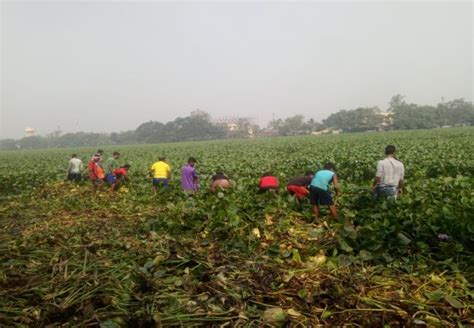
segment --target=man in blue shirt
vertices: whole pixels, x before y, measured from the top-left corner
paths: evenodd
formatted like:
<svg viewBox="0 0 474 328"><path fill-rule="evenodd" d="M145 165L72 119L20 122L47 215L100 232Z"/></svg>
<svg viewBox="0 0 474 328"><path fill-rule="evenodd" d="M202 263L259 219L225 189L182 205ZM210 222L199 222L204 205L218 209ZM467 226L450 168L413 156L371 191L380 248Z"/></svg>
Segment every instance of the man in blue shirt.
<svg viewBox="0 0 474 328"><path fill-rule="evenodd" d="M331 163L326 163L323 170L320 170L316 172L311 182L310 187L310 200L312 205L313 205L312 209L315 219L318 219L320 212L320 205L329 206L330 214L335 218L337 218L337 212L331 194L329 190L329 185L332 183L336 192L337 197L340 194L338 181L337 176L335 173L335 165Z"/></svg>

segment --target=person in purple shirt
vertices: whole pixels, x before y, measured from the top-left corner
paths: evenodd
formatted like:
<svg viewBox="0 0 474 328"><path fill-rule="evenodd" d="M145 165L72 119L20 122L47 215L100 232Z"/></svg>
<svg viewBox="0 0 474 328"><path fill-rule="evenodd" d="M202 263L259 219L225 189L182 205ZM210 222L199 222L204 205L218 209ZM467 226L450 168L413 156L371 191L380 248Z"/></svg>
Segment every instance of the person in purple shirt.
<svg viewBox="0 0 474 328"><path fill-rule="evenodd" d="M196 159L192 157L190 159L189 157L187 164L183 166L182 170L181 171L181 185L184 191L190 192L193 193L197 192L199 186L198 181L198 177L195 169Z"/></svg>

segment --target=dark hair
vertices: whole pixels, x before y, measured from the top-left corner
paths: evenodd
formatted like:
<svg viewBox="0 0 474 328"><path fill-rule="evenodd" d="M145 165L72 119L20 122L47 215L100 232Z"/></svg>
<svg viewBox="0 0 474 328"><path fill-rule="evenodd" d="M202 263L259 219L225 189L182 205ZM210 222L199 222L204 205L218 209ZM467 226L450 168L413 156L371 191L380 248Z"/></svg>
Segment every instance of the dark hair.
<svg viewBox="0 0 474 328"><path fill-rule="evenodd" d="M98 148L97 153L102 154L105 152L101 149L99 149Z"/></svg>
<svg viewBox="0 0 474 328"><path fill-rule="evenodd" d="M71 156L72 158L76 158L78 156L76 154L72 154Z"/></svg>
<svg viewBox="0 0 474 328"><path fill-rule="evenodd" d="M336 168L334 164L330 162L328 162L324 165L324 169L334 171L336 170Z"/></svg>
<svg viewBox="0 0 474 328"><path fill-rule="evenodd" d="M262 175L262 177L271 176L273 175L271 171L266 171L268 172L264 172Z"/></svg>
<svg viewBox="0 0 474 328"><path fill-rule="evenodd" d="M159 161L165 161L166 159L166 157L165 156L161 156L157 159L159 159Z"/></svg>
<svg viewBox="0 0 474 328"><path fill-rule="evenodd" d="M223 171L216 171L216 175L224 175Z"/></svg>
<svg viewBox="0 0 474 328"><path fill-rule="evenodd" d="M118 152L116 150L113 154L113 156L120 155L122 155Z"/></svg>
<svg viewBox="0 0 474 328"><path fill-rule="evenodd" d="M386 146L385 150L385 154L388 155L393 155L395 153L396 149L394 145L389 145L387 146Z"/></svg>
<svg viewBox="0 0 474 328"><path fill-rule="evenodd" d="M194 163L198 161L194 158L194 157L190 157L188 160L188 163Z"/></svg>
<svg viewBox="0 0 474 328"><path fill-rule="evenodd" d="M130 168L131 165L127 163L122 166L122 167L126 169Z"/></svg>
<svg viewBox="0 0 474 328"><path fill-rule="evenodd" d="M305 177L306 176L314 175L314 172L312 171L306 171L305 173Z"/></svg>

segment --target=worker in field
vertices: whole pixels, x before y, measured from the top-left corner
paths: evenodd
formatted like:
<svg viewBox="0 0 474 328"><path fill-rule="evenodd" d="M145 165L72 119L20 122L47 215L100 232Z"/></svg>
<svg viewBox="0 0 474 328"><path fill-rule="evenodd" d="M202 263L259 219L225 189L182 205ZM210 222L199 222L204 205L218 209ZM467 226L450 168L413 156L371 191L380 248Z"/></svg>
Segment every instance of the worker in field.
<svg viewBox="0 0 474 328"><path fill-rule="evenodd" d="M307 171L304 176L294 178L289 180L288 184L287 185L287 190L290 194L295 196L298 201L300 201L306 197L309 196L309 186L314 176L313 172L309 171Z"/></svg>
<svg viewBox="0 0 474 328"><path fill-rule="evenodd" d="M72 154L71 158L68 165L67 172L67 180L76 182L80 182L82 178L82 173L84 169L82 161L78 158L76 154Z"/></svg>
<svg viewBox="0 0 474 328"><path fill-rule="evenodd" d="M196 170L195 166L196 162L196 159L192 157L191 156L188 160L187 164L182 167L181 174L181 185L182 189L186 192L192 193L196 193L198 191L199 185L199 179Z"/></svg>
<svg viewBox="0 0 474 328"><path fill-rule="evenodd" d="M277 177L273 175L272 171L268 171L263 174L262 175L259 180L258 193L263 193L268 191L277 192L278 192L279 185L279 181Z"/></svg>
<svg viewBox="0 0 474 328"><path fill-rule="evenodd" d="M101 188L102 184L103 184L105 175L102 163L102 160L103 150L99 149L92 157L89 161L88 166L90 180L91 180L94 190Z"/></svg>
<svg viewBox="0 0 474 328"><path fill-rule="evenodd" d="M330 184L333 185L337 196L339 196L340 192L338 180L337 176L335 172L335 165L332 163L327 163L324 165L324 169L317 171L314 175L312 180L310 184L310 200L312 207L312 211L315 219L318 219L320 215L320 205L328 206L331 214L333 218L337 218L337 212L331 193L329 189Z"/></svg>
<svg viewBox="0 0 474 328"><path fill-rule="evenodd" d="M92 158L92 170L90 171L90 175L94 190L101 190L105 181L105 171L103 168L101 161L101 156L98 154Z"/></svg>
<svg viewBox="0 0 474 328"><path fill-rule="evenodd" d="M92 175L95 169L94 167L96 164L97 163L102 166L102 159L103 151L102 149L98 149L96 153L92 156L88 163L88 167L89 173L92 180Z"/></svg>
<svg viewBox="0 0 474 328"><path fill-rule="evenodd" d="M375 176L372 188L373 193L377 197L396 197L401 195L403 191L404 177L404 164L395 158L396 147L392 145L388 145L385 149L386 158L378 162Z"/></svg>
<svg viewBox="0 0 474 328"><path fill-rule="evenodd" d="M162 156L163 157L159 157L158 161L153 164L150 169L150 174L152 178L152 186L153 192L157 193L157 189L160 185L164 188L169 188L169 182L171 178L171 169L170 165L166 162L166 158Z"/></svg>
<svg viewBox="0 0 474 328"><path fill-rule="evenodd" d="M105 175L107 183L111 186L115 183L115 177L113 173L114 170L120 167L120 165L118 161L121 155L118 151L114 152L112 156L107 159L105 167Z"/></svg>
<svg viewBox="0 0 474 328"><path fill-rule="evenodd" d="M118 190L123 183L124 181L128 180L127 174L130 167L130 164L127 163L114 170L113 172L114 178L115 176L114 182L111 187L110 192L114 192Z"/></svg>
<svg viewBox="0 0 474 328"><path fill-rule="evenodd" d="M231 185L230 180L222 171L217 171L215 175L212 176L210 184L210 191L213 192L217 191L221 189L226 189L230 188Z"/></svg>

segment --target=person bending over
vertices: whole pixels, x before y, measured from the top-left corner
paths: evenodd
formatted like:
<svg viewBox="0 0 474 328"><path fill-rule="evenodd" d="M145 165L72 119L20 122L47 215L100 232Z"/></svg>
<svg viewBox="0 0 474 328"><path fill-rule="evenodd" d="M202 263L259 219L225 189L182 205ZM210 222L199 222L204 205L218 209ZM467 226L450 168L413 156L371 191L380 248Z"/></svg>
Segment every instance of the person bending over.
<svg viewBox="0 0 474 328"><path fill-rule="evenodd" d="M323 170L320 170L316 172L310 184L310 199L312 206L312 211L315 219L318 219L320 215L320 205L328 206L331 214L335 218L337 218L337 211L332 198L331 194L329 190L329 185L333 184L337 197L340 193L338 180L335 171L335 165L331 163L326 163Z"/></svg>

